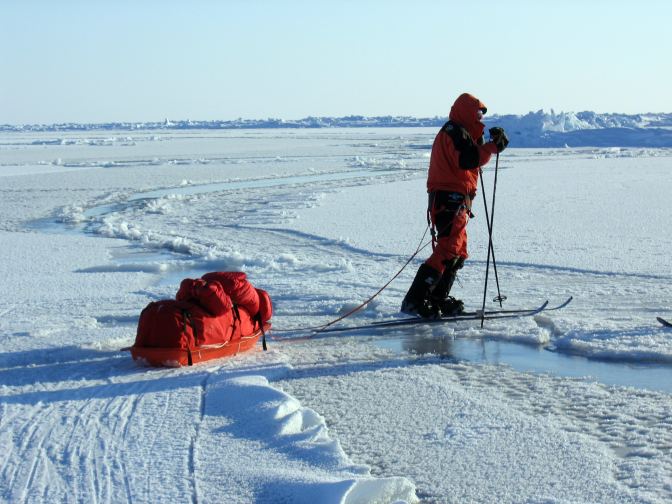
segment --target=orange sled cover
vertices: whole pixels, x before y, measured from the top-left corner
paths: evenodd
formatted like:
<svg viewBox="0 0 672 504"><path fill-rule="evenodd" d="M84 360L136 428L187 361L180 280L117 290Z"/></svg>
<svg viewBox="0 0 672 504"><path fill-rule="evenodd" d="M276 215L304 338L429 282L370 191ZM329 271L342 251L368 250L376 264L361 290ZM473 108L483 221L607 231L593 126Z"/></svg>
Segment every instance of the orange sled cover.
<svg viewBox="0 0 672 504"><path fill-rule="evenodd" d="M186 279L182 281L175 300L163 300L149 303L140 315L135 343L130 349L133 359L153 366L177 367L190 365L212 359L230 356L246 351L254 347L260 336L263 336L265 350L265 334L271 327L272 306L268 292L256 289L248 282L245 274L237 272L218 272L205 275L200 279Z"/></svg>
<svg viewBox="0 0 672 504"><path fill-rule="evenodd" d="M134 345L129 349L134 360L151 366L166 367L177 367L188 366L209 360L233 356L239 353L247 351L254 347L262 334L262 330L258 330L250 335L241 337L238 341L231 341L218 345L209 345L189 349L158 347L143 347ZM264 331L270 330L271 324L267 322L264 326Z"/></svg>

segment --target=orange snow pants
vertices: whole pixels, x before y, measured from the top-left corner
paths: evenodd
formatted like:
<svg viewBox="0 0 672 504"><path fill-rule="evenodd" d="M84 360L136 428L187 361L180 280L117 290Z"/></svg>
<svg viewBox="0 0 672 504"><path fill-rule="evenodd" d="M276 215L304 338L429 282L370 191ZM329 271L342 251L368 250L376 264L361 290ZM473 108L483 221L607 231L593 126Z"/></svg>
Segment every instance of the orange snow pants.
<svg viewBox="0 0 672 504"><path fill-rule="evenodd" d="M431 255L424 263L440 273L444 271L446 264L456 257L460 257L466 260L468 257L466 228L470 214L471 198L460 193L443 191L429 192L428 217L435 232L433 236L433 251Z"/></svg>

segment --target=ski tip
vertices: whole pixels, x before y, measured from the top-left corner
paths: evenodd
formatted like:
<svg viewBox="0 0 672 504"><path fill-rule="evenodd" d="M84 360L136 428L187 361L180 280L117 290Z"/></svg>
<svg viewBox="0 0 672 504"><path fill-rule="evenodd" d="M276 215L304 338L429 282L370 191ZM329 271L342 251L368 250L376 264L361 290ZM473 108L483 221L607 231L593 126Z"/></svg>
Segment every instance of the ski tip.
<svg viewBox="0 0 672 504"><path fill-rule="evenodd" d="M563 307L564 307L571 303L573 300L573 296L570 295L566 301L560 306Z"/></svg>
<svg viewBox="0 0 672 504"><path fill-rule="evenodd" d="M672 327L672 322L669 321L660 317L656 317L657 321L666 327Z"/></svg>
<svg viewBox="0 0 672 504"><path fill-rule="evenodd" d="M559 305L552 308L549 310L559 310L566 307L568 305L572 302L573 298L573 296L569 296L564 302Z"/></svg>
<svg viewBox="0 0 672 504"><path fill-rule="evenodd" d="M537 310L537 312L541 312L545 310L548 306L549 302L549 300L546 300Z"/></svg>

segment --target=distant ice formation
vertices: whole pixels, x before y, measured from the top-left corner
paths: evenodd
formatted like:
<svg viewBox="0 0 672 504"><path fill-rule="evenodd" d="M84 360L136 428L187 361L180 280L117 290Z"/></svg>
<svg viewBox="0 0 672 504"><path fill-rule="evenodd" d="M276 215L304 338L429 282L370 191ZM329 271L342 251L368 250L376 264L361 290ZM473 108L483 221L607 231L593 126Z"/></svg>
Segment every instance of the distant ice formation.
<svg viewBox="0 0 672 504"><path fill-rule="evenodd" d="M552 110L548 112L541 110L521 115L495 115L484 118L488 126L498 125L504 127L509 135L512 147L583 147L587 146L606 147L672 147L672 113L620 114L613 113L601 114L590 111L557 113ZM202 121L166 119L154 122L118 122L85 124L75 123L21 125L0 125L0 131L37 132L159 130L249 129L298 128L347 128L384 127L439 127L446 121L446 117L419 118L407 116L382 116L370 117L358 115L340 117L308 117L296 120L272 119L246 119Z"/></svg>

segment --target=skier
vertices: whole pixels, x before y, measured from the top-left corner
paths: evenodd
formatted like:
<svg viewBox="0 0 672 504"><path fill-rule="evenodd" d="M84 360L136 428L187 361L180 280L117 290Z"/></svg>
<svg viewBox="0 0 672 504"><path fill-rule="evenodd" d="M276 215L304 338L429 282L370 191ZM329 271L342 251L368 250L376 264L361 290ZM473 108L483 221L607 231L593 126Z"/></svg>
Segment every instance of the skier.
<svg viewBox="0 0 672 504"><path fill-rule="evenodd" d="M401 305L401 312L426 318L433 318L458 314L464 310L464 302L449 295L457 274L468 257L466 227L468 220L472 216L471 205L476 193L480 168L490 160L492 155L503 151L509 142L503 128L496 127L489 129L490 141L485 143L484 136L485 125L480 121L488 108L472 94L464 93L457 98L450 111L449 120L437 134L432 147L427 184L429 197L428 208L428 217L432 224L433 253L419 268L414 280Z"/></svg>

